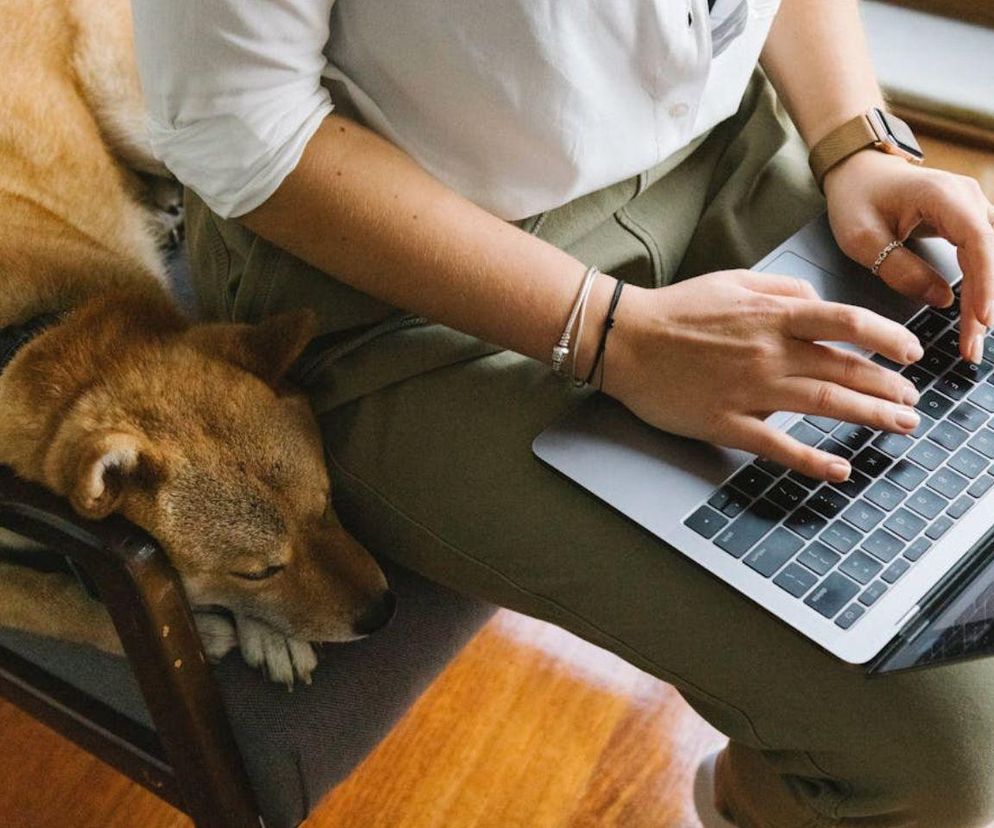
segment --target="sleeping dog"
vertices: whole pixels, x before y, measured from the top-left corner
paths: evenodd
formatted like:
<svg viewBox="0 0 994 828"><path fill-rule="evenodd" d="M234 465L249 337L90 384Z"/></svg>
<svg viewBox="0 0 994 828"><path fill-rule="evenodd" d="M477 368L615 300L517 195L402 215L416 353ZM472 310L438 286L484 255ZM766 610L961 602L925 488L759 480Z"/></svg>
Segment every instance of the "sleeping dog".
<svg viewBox="0 0 994 828"><path fill-rule="evenodd" d="M311 641L347 641L374 631L392 615L393 597L374 559L341 527L332 508L319 430L305 399L286 385L286 374L309 340L310 321L297 315L274 318L259 325L191 324L174 305L165 287L161 241L177 231L178 189L150 152L132 50L130 9L124 0L7 0L0 38L0 58L6 74L0 90L0 332L6 332L7 350L0 346L0 463L66 497L81 516L95 520L118 511L157 539L180 575L193 608L222 607L228 614L197 615L207 654L217 658L238 644L247 660L281 681L308 680L315 663ZM0 624L119 651L120 646L103 606L90 599L71 577L0 563Z"/></svg>

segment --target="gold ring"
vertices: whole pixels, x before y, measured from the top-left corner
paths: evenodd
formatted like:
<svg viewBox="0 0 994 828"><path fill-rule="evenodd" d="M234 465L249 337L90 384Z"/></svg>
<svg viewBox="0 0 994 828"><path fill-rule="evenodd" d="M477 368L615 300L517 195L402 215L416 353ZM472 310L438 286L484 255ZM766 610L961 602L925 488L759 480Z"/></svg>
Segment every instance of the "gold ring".
<svg viewBox="0 0 994 828"><path fill-rule="evenodd" d="M894 240L889 243L880 253L877 257L871 269L872 275L879 276L879 270L890 255L896 250L905 246L903 240Z"/></svg>

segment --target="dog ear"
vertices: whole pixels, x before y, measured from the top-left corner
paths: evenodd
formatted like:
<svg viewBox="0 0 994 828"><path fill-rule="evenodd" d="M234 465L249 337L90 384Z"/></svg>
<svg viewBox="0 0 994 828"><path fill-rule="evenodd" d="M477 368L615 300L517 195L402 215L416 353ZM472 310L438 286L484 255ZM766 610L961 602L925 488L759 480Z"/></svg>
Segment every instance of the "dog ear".
<svg viewBox="0 0 994 828"><path fill-rule="evenodd" d="M131 434L120 432L100 432L86 439L78 455L74 475L67 486L70 503L79 514L90 519L98 520L106 517L116 510L129 490L140 487L149 488L156 483L158 475L145 453L145 445L142 439Z"/></svg>
<svg viewBox="0 0 994 828"><path fill-rule="evenodd" d="M272 387L278 385L315 335L317 326L316 315L310 310L301 310L274 315L255 325L241 324L214 324L195 326L188 334L202 350L212 356L224 359L257 376Z"/></svg>

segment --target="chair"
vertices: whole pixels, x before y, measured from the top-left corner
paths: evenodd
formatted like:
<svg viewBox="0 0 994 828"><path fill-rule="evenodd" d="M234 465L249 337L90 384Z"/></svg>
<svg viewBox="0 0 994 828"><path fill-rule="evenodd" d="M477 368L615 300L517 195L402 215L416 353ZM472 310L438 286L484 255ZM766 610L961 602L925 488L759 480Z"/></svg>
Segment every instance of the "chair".
<svg viewBox="0 0 994 828"><path fill-rule="evenodd" d="M312 685L289 692L248 667L235 651L213 667L206 662L179 579L153 538L117 515L99 523L78 519L65 501L0 467L0 527L41 544L71 562L99 592L113 619L128 658L122 660L90 648L0 628L0 695L190 815L198 828L292 828L304 820L323 795L346 777L489 616L494 608L453 592L385 560L382 565L399 599L396 617L388 627L369 638L348 644L324 646ZM188 304L189 288L180 258L172 266L177 296Z"/></svg>

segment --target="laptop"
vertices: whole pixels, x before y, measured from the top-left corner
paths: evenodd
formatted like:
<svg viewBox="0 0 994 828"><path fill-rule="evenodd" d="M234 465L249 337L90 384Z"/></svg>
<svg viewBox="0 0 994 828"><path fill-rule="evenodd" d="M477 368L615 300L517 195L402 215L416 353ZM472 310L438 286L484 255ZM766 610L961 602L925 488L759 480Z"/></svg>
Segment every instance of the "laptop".
<svg viewBox="0 0 994 828"><path fill-rule="evenodd" d="M612 398L596 393L544 431L532 443L537 457L725 582L832 655L872 676L994 654L994 335L988 337L984 362L977 367L959 358L957 322L960 302L939 312L903 298L841 254L823 215L771 252L754 269L806 278L825 299L862 305L905 325L921 339L926 354L920 363L904 368L875 355L874 361L904 373L921 390L921 426L909 437L824 418L777 412L769 421L802 441L849 457L854 470L851 480L838 485L819 482L752 455L668 434L645 424ZM953 246L939 239L908 243L943 275L957 292L961 275Z"/></svg>

